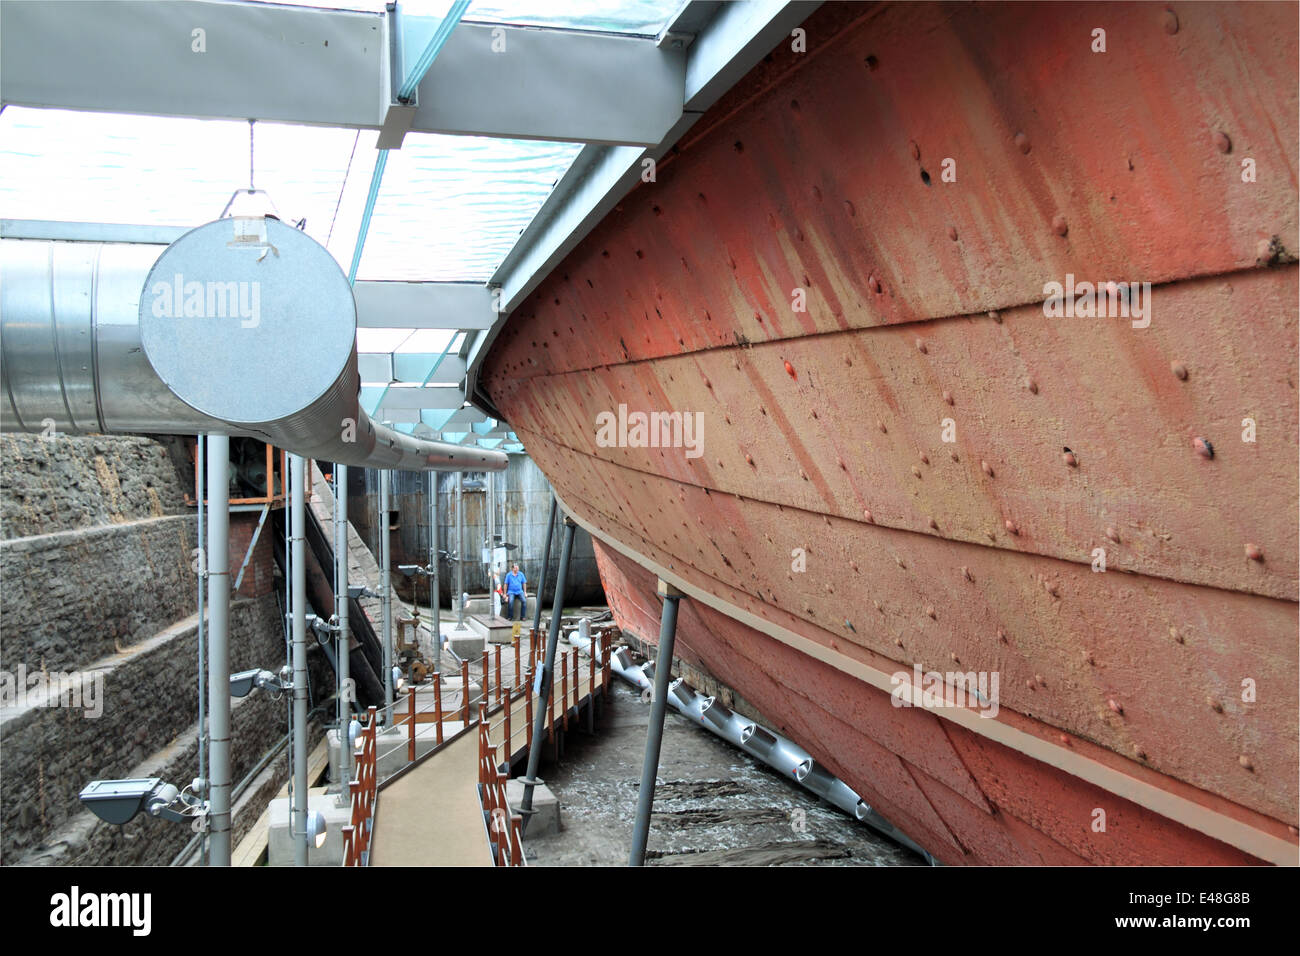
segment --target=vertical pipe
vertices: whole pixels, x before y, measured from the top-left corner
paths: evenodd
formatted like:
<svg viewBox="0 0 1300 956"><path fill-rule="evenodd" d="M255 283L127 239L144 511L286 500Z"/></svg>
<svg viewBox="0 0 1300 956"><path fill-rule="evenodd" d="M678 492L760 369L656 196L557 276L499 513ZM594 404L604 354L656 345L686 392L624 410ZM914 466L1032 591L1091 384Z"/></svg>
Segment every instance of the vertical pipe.
<svg viewBox="0 0 1300 956"><path fill-rule="evenodd" d="M231 861L231 742L229 668L229 620L230 586L228 543L229 531L229 437L223 434L210 434L208 440L206 468L209 505L207 536L208 573L207 598L209 619L208 642L209 777L210 809L210 866L229 866Z"/></svg>
<svg viewBox="0 0 1300 956"><path fill-rule="evenodd" d="M630 867L644 865L662 738L675 640L675 634L680 592L661 581L659 586L660 592L664 597L659 644L655 667L655 679L643 766L635 818L632 847L629 860Z"/></svg>
<svg viewBox="0 0 1300 956"><path fill-rule="evenodd" d="M432 624L434 664L434 671L440 671L441 657L440 602L439 573L440 560L439 553L439 537L437 499L438 473L431 470L428 474L429 486L430 537L429 567L430 571L430 612Z"/></svg>
<svg viewBox="0 0 1300 956"><path fill-rule="evenodd" d="M532 631L534 644L540 627L540 621L546 575L549 569L549 562L557 512L557 500L552 493L551 498L546 540L541 573L535 591L535 616Z"/></svg>
<svg viewBox="0 0 1300 956"><path fill-rule="evenodd" d="M486 519L489 563L489 591L495 591L495 576L497 569L495 563L495 488L494 473L487 472L487 515Z"/></svg>
<svg viewBox="0 0 1300 956"><path fill-rule="evenodd" d="M338 697L337 705L338 717L340 784L339 803L344 806L350 803L350 790L348 783L352 777L352 745L349 732L352 713L352 695L350 673L350 610L348 597L349 577L349 556L347 466L335 463L335 474L334 548L336 581L335 592L336 623L338 627L338 653L337 657Z"/></svg>
<svg viewBox="0 0 1300 956"><path fill-rule="evenodd" d="M308 788L307 779L307 709L306 576L305 545L305 461L300 455L290 455L291 477L292 621L293 739L293 758L292 831L294 835L294 861L296 866L306 866L308 850L306 829Z"/></svg>
<svg viewBox="0 0 1300 956"><path fill-rule="evenodd" d="M564 535L558 572L553 611L549 626L545 657L536 683L539 705L535 712L532 738L521 806L525 831L533 810L532 806L534 785L538 782L536 775L539 769L545 720L550 710L550 695L555 656L558 642L563 604L567 581L567 575L576 526L572 519L566 515L564 519Z"/></svg>
<svg viewBox="0 0 1300 956"><path fill-rule="evenodd" d="M379 473L380 485L380 519L379 526L381 559L380 578L382 597L382 635L385 699L388 717L386 723L391 726L393 713L394 695L390 580L390 534L389 530L390 494L390 471L382 468Z"/></svg>
<svg viewBox="0 0 1300 956"><path fill-rule="evenodd" d="M456 586L455 601L457 609L457 631L465 630L463 592L464 550L463 489L463 472L458 472L456 486L456 532L457 538L455 551L457 564L456 569Z"/></svg>
<svg viewBox="0 0 1300 956"><path fill-rule="evenodd" d="M197 543L200 549L197 588L198 617L197 624L198 676L198 737L197 744L200 779L208 783L207 738L207 711L205 598L207 567L204 514L206 493L205 474L205 436L200 434L196 436L196 457L195 488L197 512ZM206 862L207 852L207 833L200 833L200 860Z"/></svg>

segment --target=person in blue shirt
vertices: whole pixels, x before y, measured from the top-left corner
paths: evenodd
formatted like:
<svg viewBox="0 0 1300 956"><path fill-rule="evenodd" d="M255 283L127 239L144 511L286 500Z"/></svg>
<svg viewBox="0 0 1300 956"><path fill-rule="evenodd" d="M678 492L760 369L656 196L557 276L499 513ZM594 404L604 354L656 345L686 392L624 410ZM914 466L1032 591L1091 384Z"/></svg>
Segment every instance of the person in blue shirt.
<svg viewBox="0 0 1300 956"><path fill-rule="evenodd" d="M515 563L505 577L506 597L508 609L507 616L510 621L522 620L526 612L526 578L520 570L519 565ZM516 599L519 603L520 611L518 619L514 614Z"/></svg>

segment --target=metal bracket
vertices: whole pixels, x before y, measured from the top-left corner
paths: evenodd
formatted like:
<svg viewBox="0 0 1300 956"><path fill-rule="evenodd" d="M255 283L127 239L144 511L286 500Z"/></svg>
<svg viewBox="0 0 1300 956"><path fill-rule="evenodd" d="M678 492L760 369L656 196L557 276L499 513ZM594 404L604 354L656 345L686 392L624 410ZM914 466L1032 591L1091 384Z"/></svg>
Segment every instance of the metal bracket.
<svg viewBox="0 0 1300 956"><path fill-rule="evenodd" d="M414 91L409 99L404 101L397 98L396 94L401 88L405 72L405 58L402 39L401 12L398 3L386 4L389 47L388 66L388 105L375 147L382 150L401 149L405 134L410 130L418 109L418 91Z"/></svg>

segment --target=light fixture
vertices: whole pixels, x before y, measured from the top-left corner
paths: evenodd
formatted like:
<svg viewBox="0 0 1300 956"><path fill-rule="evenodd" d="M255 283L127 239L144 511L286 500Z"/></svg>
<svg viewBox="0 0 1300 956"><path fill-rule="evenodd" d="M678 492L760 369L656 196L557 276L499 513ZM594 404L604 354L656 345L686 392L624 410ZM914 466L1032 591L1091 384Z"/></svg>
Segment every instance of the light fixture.
<svg viewBox="0 0 1300 956"><path fill-rule="evenodd" d="M357 742L362 732L362 725L360 721L354 718L350 721L348 731L349 743L355 748Z"/></svg>
<svg viewBox="0 0 1300 956"><path fill-rule="evenodd" d="M277 695L292 688L289 668L285 665L278 676L270 671L259 669L250 669L230 675L230 692L232 697L239 698L245 697L255 689L266 689Z"/></svg>
<svg viewBox="0 0 1300 956"><path fill-rule="evenodd" d="M79 794L80 801L100 819L109 824L124 825L143 810L152 816L177 822L190 820L206 815L206 803L187 793L183 793L175 786L164 782L160 777L92 781Z"/></svg>

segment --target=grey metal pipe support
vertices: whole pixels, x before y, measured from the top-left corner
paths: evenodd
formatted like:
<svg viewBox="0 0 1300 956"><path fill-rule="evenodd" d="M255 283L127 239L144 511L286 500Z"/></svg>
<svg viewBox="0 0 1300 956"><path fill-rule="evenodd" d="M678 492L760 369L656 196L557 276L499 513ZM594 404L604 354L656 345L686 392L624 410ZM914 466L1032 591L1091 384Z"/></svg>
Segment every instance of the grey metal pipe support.
<svg viewBox="0 0 1300 956"><path fill-rule="evenodd" d="M363 467L411 470L504 470L509 462L505 452L413 438L373 421L360 405L355 302L350 285L333 258L305 233L272 219L226 218L190 230L165 249L128 244L0 240L0 417L4 430L39 431L51 419L57 431L75 433L220 434L256 438L306 457ZM207 289L204 303L190 299L190 289Z"/></svg>
<svg viewBox="0 0 1300 956"><path fill-rule="evenodd" d="M338 685L337 701L340 781L339 802L343 806L350 803L349 783L352 777L352 746L349 737L349 729L352 713L352 682L350 676L350 614L348 597L349 574L347 466L335 463L334 553L335 557L335 608L338 639L337 671Z"/></svg>
<svg viewBox="0 0 1300 956"><path fill-rule="evenodd" d="M526 775L523 779L524 789L520 810L523 820L524 831L533 812L533 793L535 785L540 782L537 777L540 761L545 721L549 711L555 658L561 626L561 621L568 571L576 527L576 523L567 514L564 519L564 534L553 607L542 668L536 677L535 692L538 702L534 710L534 721Z"/></svg>
<svg viewBox="0 0 1300 956"><path fill-rule="evenodd" d="M662 739L663 726L666 713L679 603L683 594L674 587L660 580L659 591L664 598L658 652L656 660L655 679L643 766L634 824L632 846L629 858L629 866L644 866Z"/></svg>
<svg viewBox="0 0 1300 956"><path fill-rule="evenodd" d="M201 433L196 436L196 495L197 541L200 549L198 569L197 595L198 615L197 619L198 723L197 745L199 769L199 777L204 783L203 797L207 797L209 780L207 752L207 683L206 678L207 656L207 631L205 615L205 601L207 562L204 513L206 493L205 487L206 471L205 451L206 439ZM200 845L200 860L206 863L207 849L207 832L201 832L198 837Z"/></svg>
<svg viewBox="0 0 1300 956"><path fill-rule="evenodd" d="M292 826L295 866L306 866L308 862L307 832L307 702L306 579L305 544L305 462L301 456L290 454L291 510L292 587L293 765Z"/></svg>
<svg viewBox="0 0 1300 956"><path fill-rule="evenodd" d="M390 569L390 535L389 526L390 500L390 473L386 468L379 471L380 484L378 529L380 537L381 562L380 573L382 612L384 685L387 714L386 724L391 725L394 698L391 592Z"/></svg>
<svg viewBox="0 0 1300 956"><path fill-rule="evenodd" d="M455 601L457 609L457 631L465 630L464 617L464 593L463 589L464 559L463 481L464 473L458 471L456 486L456 533L457 537L455 554L456 558L456 588Z"/></svg>
<svg viewBox="0 0 1300 956"><path fill-rule="evenodd" d="M436 472L430 472L428 476L429 485L430 519L430 551L429 556L430 578L430 611L432 627L434 662L436 673L441 671L441 651L442 641L441 636L439 574L440 567L438 516L437 502L438 488L438 481Z"/></svg>
<svg viewBox="0 0 1300 956"><path fill-rule="evenodd" d="M223 434L209 434L206 452L207 486L209 504L207 530L208 680L209 744L209 860L211 866L229 866L231 862L231 704L229 681L229 608L230 604L229 537L229 437Z"/></svg>
<svg viewBox="0 0 1300 956"><path fill-rule="evenodd" d="M549 562L557 512L557 501L553 493L551 499L547 534L541 573L535 592L535 615L532 629L534 636L540 628L540 621L545 582L549 567Z"/></svg>

